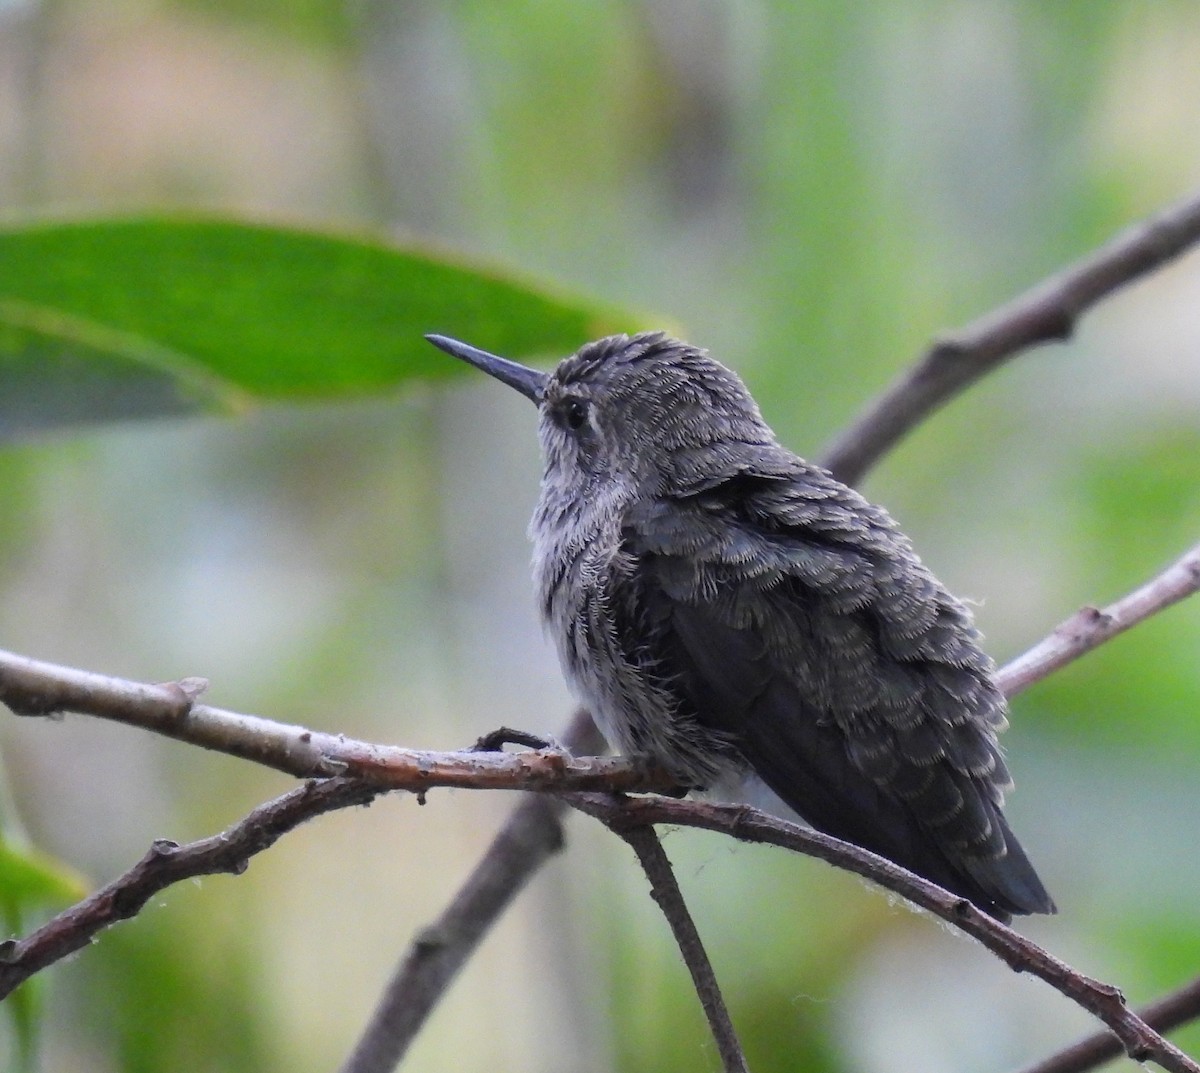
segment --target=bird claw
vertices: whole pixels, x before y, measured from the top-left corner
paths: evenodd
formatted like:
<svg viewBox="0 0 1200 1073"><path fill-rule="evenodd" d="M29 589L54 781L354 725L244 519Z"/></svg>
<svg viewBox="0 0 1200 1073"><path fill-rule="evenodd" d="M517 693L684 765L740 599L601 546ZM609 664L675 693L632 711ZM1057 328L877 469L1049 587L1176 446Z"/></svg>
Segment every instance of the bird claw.
<svg viewBox="0 0 1200 1073"><path fill-rule="evenodd" d="M504 745L519 745L536 750L562 754L569 758L571 754L569 750L554 738L541 736L528 732L506 727L501 727L480 737L467 751L474 752L495 752L502 751Z"/></svg>

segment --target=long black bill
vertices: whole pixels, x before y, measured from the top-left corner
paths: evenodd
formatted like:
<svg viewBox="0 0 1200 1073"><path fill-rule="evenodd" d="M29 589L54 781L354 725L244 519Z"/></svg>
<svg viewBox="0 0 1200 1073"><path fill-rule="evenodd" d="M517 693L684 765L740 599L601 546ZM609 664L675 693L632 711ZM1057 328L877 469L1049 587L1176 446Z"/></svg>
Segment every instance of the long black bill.
<svg viewBox="0 0 1200 1073"><path fill-rule="evenodd" d="M540 404L549 376L546 374L448 337L436 334L428 334L424 337L436 347L472 365L513 388L536 404Z"/></svg>

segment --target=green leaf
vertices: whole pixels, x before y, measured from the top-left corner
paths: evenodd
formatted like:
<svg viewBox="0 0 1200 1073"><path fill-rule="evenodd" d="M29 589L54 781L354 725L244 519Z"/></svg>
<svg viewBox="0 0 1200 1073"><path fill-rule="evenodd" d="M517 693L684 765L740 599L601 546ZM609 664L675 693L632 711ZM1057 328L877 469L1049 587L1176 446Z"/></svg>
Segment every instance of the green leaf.
<svg viewBox="0 0 1200 1073"><path fill-rule="evenodd" d="M0 836L0 907L9 926L14 926L14 913L22 914L31 909L78 900L85 896L88 886L79 875L57 860L32 848L16 845Z"/></svg>
<svg viewBox="0 0 1200 1073"><path fill-rule="evenodd" d="M21 935L32 912L82 899L88 890L81 877L60 862L36 850L20 845L0 836L0 905L6 936ZM36 1068L35 1056L40 997L38 981L35 977L16 990L4 1004L12 1029L10 1064L13 1068L23 1070Z"/></svg>
<svg viewBox="0 0 1200 1073"><path fill-rule="evenodd" d="M598 335L645 326L630 315L552 294L542 288L425 251L404 250L372 240L218 219L147 218L42 224L0 231L0 437L56 425L209 410L238 411L269 400L328 399L385 392L407 381L455 374L460 366L423 342L425 332L447 333L514 357L540 353L565 354Z"/></svg>

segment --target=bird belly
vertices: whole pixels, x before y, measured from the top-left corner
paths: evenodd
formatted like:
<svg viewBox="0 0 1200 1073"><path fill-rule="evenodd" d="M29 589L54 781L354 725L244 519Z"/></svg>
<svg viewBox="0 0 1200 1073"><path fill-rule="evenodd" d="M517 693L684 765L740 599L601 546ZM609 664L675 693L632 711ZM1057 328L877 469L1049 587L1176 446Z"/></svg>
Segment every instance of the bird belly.
<svg viewBox="0 0 1200 1073"><path fill-rule="evenodd" d="M699 788L739 778L745 765L722 737L699 725L683 708L669 683L636 660L640 648L635 639L621 635L614 613L622 573L618 552L606 557L593 547L541 573L543 621L554 639L561 668L573 695L587 708L610 746L620 754L645 758L663 767L685 787Z"/></svg>

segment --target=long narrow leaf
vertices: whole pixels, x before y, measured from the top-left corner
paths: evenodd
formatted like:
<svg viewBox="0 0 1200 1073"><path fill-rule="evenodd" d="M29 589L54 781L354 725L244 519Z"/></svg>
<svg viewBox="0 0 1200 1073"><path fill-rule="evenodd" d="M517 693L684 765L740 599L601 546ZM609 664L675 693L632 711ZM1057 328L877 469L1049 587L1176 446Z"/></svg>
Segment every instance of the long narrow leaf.
<svg viewBox="0 0 1200 1073"><path fill-rule="evenodd" d="M210 410L237 410L269 400L334 398L385 392L410 379L455 375L461 369L422 341L424 332L445 332L513 356L568 353L590 337L640 326L634 316L554 295L518 280L422 251L401 249L378 241L219 219L150 218L43 224L0 230L0 437L63 424Z"/></svg>

